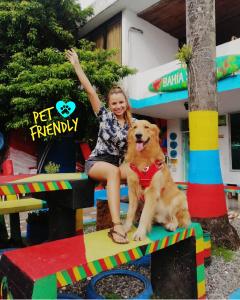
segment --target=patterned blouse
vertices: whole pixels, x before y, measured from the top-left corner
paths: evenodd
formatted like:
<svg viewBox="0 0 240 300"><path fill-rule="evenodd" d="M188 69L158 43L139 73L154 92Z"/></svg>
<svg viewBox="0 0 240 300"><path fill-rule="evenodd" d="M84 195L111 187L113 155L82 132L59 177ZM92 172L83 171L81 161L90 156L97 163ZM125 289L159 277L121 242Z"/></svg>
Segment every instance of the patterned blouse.
<svg viewBox="0 0 240 300"><path fill-rule="evenodd" d="M90 159L97 156L102 155L111 155L118 156L120 162L122 162L126 151L127 145L127 136L129 127L126 121L123 128L119 123L116 117L112 112L107 110L106 108L102 106L99 111L96 115L99 120L100 124L99 129L97 143L95 147L90 156Z"/></svg>

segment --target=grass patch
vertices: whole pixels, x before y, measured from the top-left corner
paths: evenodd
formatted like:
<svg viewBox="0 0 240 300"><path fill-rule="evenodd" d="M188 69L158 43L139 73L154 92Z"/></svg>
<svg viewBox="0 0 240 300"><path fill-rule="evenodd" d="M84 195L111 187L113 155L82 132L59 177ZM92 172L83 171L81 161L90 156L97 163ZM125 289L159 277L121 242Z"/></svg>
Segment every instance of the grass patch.
<svg viewBox="0 0 240 300"><path fill-rule="evenodd" d="M234 255L235 255L234 251L221 247L217 247L216 245L212 245L212 255L214 256L221 257L225 260L223 261L229 262L233 260L234 259Z"/></svg>

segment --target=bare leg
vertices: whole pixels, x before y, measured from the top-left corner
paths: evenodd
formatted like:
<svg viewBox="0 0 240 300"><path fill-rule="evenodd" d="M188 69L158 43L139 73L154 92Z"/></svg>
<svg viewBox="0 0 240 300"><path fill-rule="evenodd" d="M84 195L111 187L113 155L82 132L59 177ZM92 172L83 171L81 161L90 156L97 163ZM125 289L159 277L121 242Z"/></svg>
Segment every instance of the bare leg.
<svg viewBox="0 0 240 300"><path fill-rule="evenodd" d="M105 162L101 162L99 161L93 165L89 172L89 176L93 179L100 181L107 181L107 188L108 202L109 208L113 223L120 223L120 179L121 173L119 168L109 163ZM126 242L128 238L121 237L118 235L113 233L114 240L118 242ZM123 235L125 234L125 232L122 225L115 225L113 229Z"/></svg>
<svg viewBox="0 0 240 300"><path fill-rule="evenodd" d="M126 221L125 220L124 228L125 232L127 232L131 229L136 212L138 205L138 199L136 191L131 187L134 186L130 184L128 185L129 197L129 204Z"/></svg>

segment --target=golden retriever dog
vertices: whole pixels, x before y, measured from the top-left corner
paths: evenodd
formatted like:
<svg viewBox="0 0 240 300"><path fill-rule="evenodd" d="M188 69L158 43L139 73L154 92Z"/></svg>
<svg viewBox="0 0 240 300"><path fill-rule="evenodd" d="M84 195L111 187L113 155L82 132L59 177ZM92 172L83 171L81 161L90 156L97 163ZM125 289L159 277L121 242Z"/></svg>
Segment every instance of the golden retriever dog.
<svg viewBox="0 0 240 300"><path fill-rule="evenodd" d="M165 162L165 158L159 143L159 127L144 120L137 120L129 130L128 139L128 150L126 156L126 160L128 164L127 171L127 179L129 191L129 207L126 220L124 227L126 232L130 231L136 212L138 205L138 201L144 197L144 206L141 215L138 228L133 236L133 240L143 240L151 229L152 223L155 222L162 224L168 231L175 231L177 227L187 227L190 223L190 216L188 210L188 206L186 197L184 193L178 189L172 178L169 170Z"/></svg>

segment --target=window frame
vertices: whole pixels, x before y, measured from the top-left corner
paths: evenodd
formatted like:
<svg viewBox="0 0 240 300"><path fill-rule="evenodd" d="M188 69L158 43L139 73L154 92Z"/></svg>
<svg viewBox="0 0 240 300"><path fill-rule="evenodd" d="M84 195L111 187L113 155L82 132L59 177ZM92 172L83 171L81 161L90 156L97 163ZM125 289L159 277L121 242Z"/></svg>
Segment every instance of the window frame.
<svg viewBox="0 0 240 300"><path fill-rule="evenodd" d="M237 112L232 112L228 114L228 121L229 127L228 125L229 139L229 150L230 160L230 164L229 168L231 172L238 172L238 173L240 172L240 168L238 169L233 169L232 152L232 142L231 125L231 115L235 114L239 114L240 116L240 111L235 111Z"/></svg>

